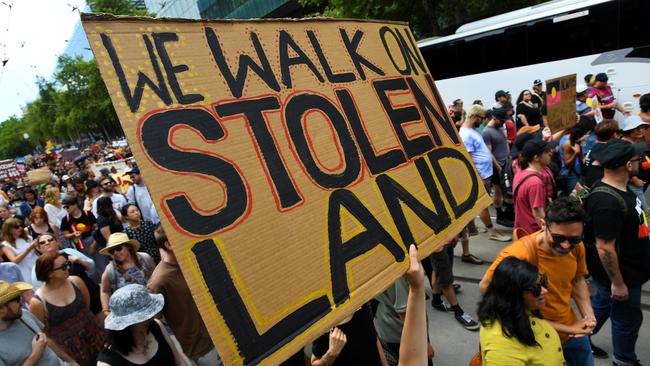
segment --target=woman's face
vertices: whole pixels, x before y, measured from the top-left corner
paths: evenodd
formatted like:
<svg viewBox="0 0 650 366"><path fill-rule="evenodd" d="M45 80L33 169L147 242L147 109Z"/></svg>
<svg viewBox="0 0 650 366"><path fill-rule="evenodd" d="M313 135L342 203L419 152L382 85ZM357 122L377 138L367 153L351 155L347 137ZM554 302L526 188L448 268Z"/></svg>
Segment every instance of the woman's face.
<svg viewBox="0 0 650 366"><path fill-rule="evenodd" d="M24 196L26 201L33 201L35 198L34 194L31 192L25 192Z"/></svg>
<svg viewBox="0 0 650 366"><path fill-rule="evenodd" d="M42 253L54 252L60 250L59 245L57 241L53 236L47 235L41 235L38 240L39 250Z"/></svg>
<svg viewBox="0 0 650 366"><path fill-rule="evenodd" d="M530 91L524 91L523 96L523 100L526 101L530 101L532 97L532 95Z"/></svg>
<svg viewBox="0 0 650 366"><path fill-rule="evenodd" d="M11 214L9 209L5 207L0 207L0 218L2 218L4 220L10 217L10 213Z"/></svg>
<svg viewBox="0 0 650 366"><path fill-rule="evenodd" d="M35 224L39 225L44 223L45 221L45 220L44 216L40 215L35 215L33 219L34 224Z"/></svg>
<svg viewBox="0 0 650 366"><path fill-rule="evenodd" d="M22 235L23 231L23 227L22 224L19 223L12 227L11 232L12 236L14 239L18 239Z"/></svg>
<svg viewBox="0 0 650 366"><path fill-rule="evenodd" d="M62 256L60 256L55 259L53 268L49 276L50 279L57 278L66 279L69 275L68 269L70 265L67 259Z"/></svg>
<svg viewBox="0 0 650 366"><path fill-rule="evenodd" d="M129 246L125 244L123 244L113 248L109 251L115 261L118 262L124 262L131 259L130 251L129 250Z"/></svg>
<svg viewBox="0 0 650 366"><path fill-rule="evenodd" d="M524 290L523 295L524 302L528 310L538 310L542 308L546 304L546 300L545 296L548 291L546 287L547 285L546 281L544 276L540 276L536 284L532 288Z"/></svg>
<svg viewBox="0 0 650 366"><path fill-rule="evenodd" d="M139 222L141 217L140 211L137 206L133 205L131 205L127 210L127 219L130 221L135 222Z"/></svg>

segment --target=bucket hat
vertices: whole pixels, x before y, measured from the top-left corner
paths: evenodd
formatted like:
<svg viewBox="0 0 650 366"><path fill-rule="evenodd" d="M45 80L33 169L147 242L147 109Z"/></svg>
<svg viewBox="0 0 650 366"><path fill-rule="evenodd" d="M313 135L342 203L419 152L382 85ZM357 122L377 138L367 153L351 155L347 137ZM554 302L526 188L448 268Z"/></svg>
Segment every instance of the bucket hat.
<svg viewBox="0 0 650 366"><path fill-rule="evenodd" d="M144 285L136 284L129 284L113 292L109 301L109 306L110 312L105 320L105 329L118 331L126 328L131 325L137 324L143 322L152 318L162 310L164 306L164 296L161 294L150 294Z"/></svg>
<svg viewBox="0 0 650 366"><path fill-rule="evenodd" d="M141 244L136 240L130 239L126 233L118 232L110 235L107 243L106 247L100 250L101 254L109 256L110 255L110 249L122 245L129 245L133 247L136 252L137 252Z"/></svg>

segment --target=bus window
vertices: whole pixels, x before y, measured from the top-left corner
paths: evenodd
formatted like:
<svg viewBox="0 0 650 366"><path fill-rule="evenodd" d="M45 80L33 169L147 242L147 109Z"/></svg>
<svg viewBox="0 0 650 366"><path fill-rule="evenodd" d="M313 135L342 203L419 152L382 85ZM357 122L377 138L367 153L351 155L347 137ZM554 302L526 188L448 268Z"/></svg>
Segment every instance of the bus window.
<svg viewBox="0 0 650 366"><path fill-rule="evenodd" d="M620 46L617 48L637 47L650 45L650 34L647 28L647 17L650 12L650 1L624 0L620 0L620 20L619 24L620 40Z"/></svg>
<svg viewBox="0 0 650 366"><path fill-rule="evenodd" d="M446 79L447 78L457 76L460 71L458 66L457 57L457 45L454 43L446 43L444 44L431 46L421 50L424 58L431 73L432 77L436 80Z"/></svg>

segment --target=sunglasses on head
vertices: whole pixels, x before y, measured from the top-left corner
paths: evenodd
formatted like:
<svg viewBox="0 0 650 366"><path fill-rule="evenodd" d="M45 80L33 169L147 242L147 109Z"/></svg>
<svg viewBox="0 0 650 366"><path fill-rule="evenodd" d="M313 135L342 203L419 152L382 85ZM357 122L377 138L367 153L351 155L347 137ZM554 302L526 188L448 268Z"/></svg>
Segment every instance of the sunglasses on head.
<svg viewBox="0 0 650 366"><path fill-rule="evenodd" d="M108 251L111 255L118 251L121 251L123 249L124 245L120 245L109 249Z"/></svg>
<svg viewBox="0 0 650 366"><path fill-rule="evenodd" d="M554 244L558 245L566 241L572 246L578 245L583 239L583 237L581 236L566 236L558 234L553 233L549 231L549 232L552 238L552 240Z"/></svg>
<svg viewBox="0 0 650 366"><path fill-rule="evenodd" d="M540 296L542 291L542 287L547 289L548 285L548 277L546 273L545 273L540 276L540 278L537 283L533 286L529 288L527 288L535 297L539 297Z"/></svg>

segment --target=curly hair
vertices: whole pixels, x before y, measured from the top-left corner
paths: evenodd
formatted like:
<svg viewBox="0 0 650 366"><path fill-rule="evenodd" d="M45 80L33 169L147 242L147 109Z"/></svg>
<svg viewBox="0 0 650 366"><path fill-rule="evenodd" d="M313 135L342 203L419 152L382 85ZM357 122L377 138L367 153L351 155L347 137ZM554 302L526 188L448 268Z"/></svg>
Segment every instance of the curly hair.
<svg viewBox="0 0 650 366"><path fill-rule="evenodd" d="M560 197L552 202L547 211L545 221L549 226L554 223L578 223L576 222L584 223L587 219L587 215L581 204L573 197Z"/></svg>

